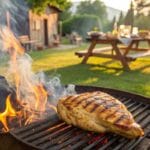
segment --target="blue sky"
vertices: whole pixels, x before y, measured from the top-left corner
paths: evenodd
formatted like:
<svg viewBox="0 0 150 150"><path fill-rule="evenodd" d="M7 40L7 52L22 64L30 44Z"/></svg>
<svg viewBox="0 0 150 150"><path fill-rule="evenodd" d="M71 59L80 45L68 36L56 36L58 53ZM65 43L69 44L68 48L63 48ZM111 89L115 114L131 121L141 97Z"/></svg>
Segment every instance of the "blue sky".
<svg viewBox="0 0 150 150"><path fill-rule="evenodd" d="M130 5L131 1L132 0L100 0L102 1L108 6L121 10L127 11ZM70 0L74 2L84 1L85 0Z"/></svg>

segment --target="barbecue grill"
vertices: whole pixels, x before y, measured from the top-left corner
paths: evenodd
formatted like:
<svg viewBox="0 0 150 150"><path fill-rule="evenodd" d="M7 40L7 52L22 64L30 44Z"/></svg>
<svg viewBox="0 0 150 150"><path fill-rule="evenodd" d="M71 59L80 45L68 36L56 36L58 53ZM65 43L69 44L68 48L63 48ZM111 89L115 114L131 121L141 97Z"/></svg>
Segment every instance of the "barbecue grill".
<svg viewBox="0 0 150 150"><path fill-rule="evenodd" d="M110 89L97 87L85 86L76 86L77 93L100 90L101 91L106 92L119 99L123 103L125 104L128 109L132 114L137 122L141 125L145 132L144 136L139 138L130 140L119 135L113 133L109 133L101 134L85 131L70 125L66 124L58 118L57 114L54 114L50 117L42 121L33 123L24 127L21 127L11 131L10 134L18 140L27 145L32 147L32 148L44 150L58 150L62 149L67 150L74 150L78 149L89 150L97 149L100 150L131 150L135 149L138 150L150 150L150 98L146 98L139 95L132 94L130 93L117 90Z"/></svg>

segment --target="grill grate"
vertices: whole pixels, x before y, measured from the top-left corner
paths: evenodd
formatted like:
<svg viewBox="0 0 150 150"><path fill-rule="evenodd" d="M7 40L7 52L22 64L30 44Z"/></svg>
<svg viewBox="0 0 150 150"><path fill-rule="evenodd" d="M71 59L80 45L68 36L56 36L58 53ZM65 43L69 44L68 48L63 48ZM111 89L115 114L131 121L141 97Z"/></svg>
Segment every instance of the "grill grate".
<svg viewBox="0 0 150 150"><path fill-rule="evenodd" d="M137 122L142 126L145 132L144 136L137 139L130 140L118 135L111 133L101 134L88 132L72 126L68 125L61 121L59 119L56 114L47 119L44 120L40 122L34 123L25 127L22 127L13 131L11 131L11 133L15 138L24 143L38 149L47 150L58 150L62 149L69 150L83 149L84 150L91 150L95 149L102 150L131 150L135 148L140 142L146 138L147 138L150 133L150 99L139 96L132 94L115 90L110 89L112 90L102 88L88 87L76 86L78 94L79 93L89 91L99 90L104 91L116 97L122 102L125 104L128 109L132 114ZM91 140L96 138L98 138L96 137L100 137L94 141Z"/></svg>

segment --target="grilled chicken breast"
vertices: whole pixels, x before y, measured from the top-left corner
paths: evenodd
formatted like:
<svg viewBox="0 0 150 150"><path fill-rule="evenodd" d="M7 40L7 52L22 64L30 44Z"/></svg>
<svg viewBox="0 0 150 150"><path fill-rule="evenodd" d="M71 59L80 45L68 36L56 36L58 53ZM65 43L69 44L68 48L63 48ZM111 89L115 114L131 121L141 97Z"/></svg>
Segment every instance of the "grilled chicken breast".
<svg viewBox="0 0 150 150"><path fill-rule="evenodd" d="M144 134L144 133L140 126L134 120L131 114L127 109L124 104L123 104L118 100L110 95L109 94L98 91L96 92L88 92L71 96L70 96L60 99L57 106L58 114L62 120L66 121L65 122L89 131L100 132L100 133L107 132L113 132L119 134L128 138L134 138L145 135Z"/></svg>

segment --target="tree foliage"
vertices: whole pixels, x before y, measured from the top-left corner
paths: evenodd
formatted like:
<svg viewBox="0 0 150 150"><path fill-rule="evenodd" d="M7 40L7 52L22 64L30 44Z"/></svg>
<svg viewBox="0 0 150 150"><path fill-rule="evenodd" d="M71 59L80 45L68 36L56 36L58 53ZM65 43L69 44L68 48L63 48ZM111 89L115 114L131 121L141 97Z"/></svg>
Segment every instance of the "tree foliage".
<svg viewBox="0 0 150 150"><path fill-rule="evenodd" d="M133 3L131 2L130 8L127 13L125 17L124 23L126 24L124 25L131 25L133 28L134 20L134 12Z"/></svg>
<svg viewBox="0 0 150 150"><path fill-rule="evenodd" d="M134 0L134 2L136 5L137 9L142 9L146 7L150 7L150 0Z"/></svg>
<svg viewBox="0 0 150 150"><path fill-rule="evenodd" d="M63 22L63 34L69 34L73 32L74 31L78 33L84 37L88 36L87 35L87 32L91 31L95 27L99 28L99 18L97 16L93 15L75 15L73 16L69 19Z"/></svg>
<svg viewBox="0 0 150 150"><path fill-rule="evenodd" d="M59 16L59 19L62 21L64 21L70 18L71 16L72 18L72 13L70 9L72 5L71 3L70 6L69 6L64 10L63 11Z"/></svg>
<svg viewBox="0 0 150 150"><path fill-rule="evenodd" d="M134 0L135 6L135 8L139 14L143 14L148 15L150 12L150 0Z"/></svg>
<svg viewBox="0 0 150 150"><path fill-rule="evenodd" d="M150 18L149 20L150 16L150 15L146 16L141 14L142 15L139 15L135 17L135 21L134 25L138 27L138 28L143 30L148 29L149 31L150 27Z"/></svg>
<svg viewBox="0 0 150 150"><path fill-rule="evenodd" d="M66 9L66 8L70 7L71 3L69 0L26 0L30 6L33 10L33 11L37 13L41 13L45 11L45 8L48 6L46 5L51 5L56 7L62 10Z"/></svg>
<svg viewBox="0 0 150 150"><path fill-rule="evenodd" d="M120 15L118 21L118 25L124 24L124 19L125 19L122 11L121 10Z"/></svg>
<svg viewBox="0 0 150 150"><path fill-rule="evenodd" d="M80 3L77 7L77 13L81 15L85 14L94 15L99 17L102 23L105 22L105 21L107 17L106 7L102 1L98 0L93 0L95 1L91 0L86 0L88 1L84 1L80 2Z"/></svg>

